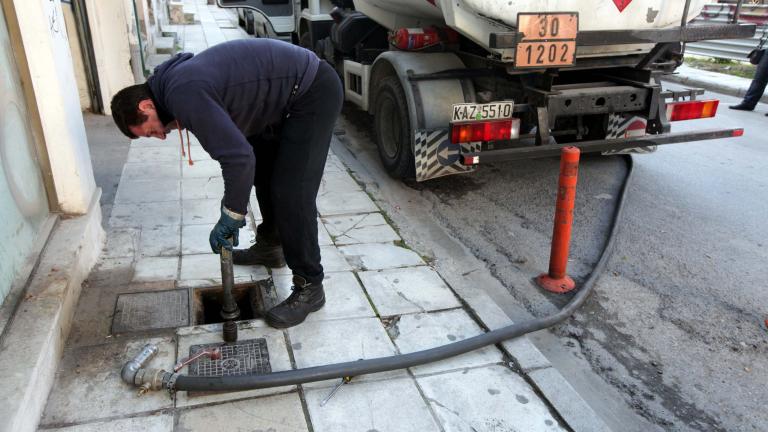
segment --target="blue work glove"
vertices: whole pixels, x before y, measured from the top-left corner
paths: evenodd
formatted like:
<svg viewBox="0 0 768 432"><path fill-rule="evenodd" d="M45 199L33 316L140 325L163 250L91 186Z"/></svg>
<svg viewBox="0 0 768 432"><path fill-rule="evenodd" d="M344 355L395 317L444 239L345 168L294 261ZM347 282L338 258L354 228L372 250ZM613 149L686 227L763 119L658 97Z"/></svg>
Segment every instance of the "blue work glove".
<svg viewBox="0 0 768 432"><path fill-rule="evenodd" d="M245 215L234 212L228 209L222 205L220 218L210 233L209 240L213 253L220 254L221 246L231 251L234 246L238 246L239 228L245 227ZM231 237L232 243L227 240Z"/></svg>

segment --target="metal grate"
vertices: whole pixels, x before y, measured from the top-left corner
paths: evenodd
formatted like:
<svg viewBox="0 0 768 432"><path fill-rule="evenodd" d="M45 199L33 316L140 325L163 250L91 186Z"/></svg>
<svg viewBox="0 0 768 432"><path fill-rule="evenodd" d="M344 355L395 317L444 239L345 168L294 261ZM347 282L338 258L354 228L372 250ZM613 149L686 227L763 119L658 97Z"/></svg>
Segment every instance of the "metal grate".
<svg viewBox="0 0 768 432"><path fill-rule="evenodd" d="M200 351L209 348L220 348L222 356L217 360L212 360L206 357L189 364L189 376L223 376L258 375L272 373L266 341L263 337L259 339L244 340L229 344L218 343L194 345L190 346L190 357Z"/></svg>

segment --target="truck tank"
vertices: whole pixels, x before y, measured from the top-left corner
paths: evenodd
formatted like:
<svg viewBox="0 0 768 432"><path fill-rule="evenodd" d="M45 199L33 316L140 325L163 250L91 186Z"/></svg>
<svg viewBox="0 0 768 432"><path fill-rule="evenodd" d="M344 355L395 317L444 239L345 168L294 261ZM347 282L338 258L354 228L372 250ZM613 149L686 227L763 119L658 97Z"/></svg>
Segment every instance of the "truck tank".
<svg viewBox="0 0 768 432"><path fill-rule="evenodd" d="M483 46L487 46L489 34L494 31L508 31L517 24L517 14L521 12L579 12L579 31L608 30L637 30L670 28L680 25L685 5L685 0L474 0L354 0L355 8L386 28L391 29L432 25L448 25ZM652 45L624 45L620 46L586 47L579 49L579 57L627 54L650 50ZM707 0L691 0L687 22L700 14Z"/></svg>

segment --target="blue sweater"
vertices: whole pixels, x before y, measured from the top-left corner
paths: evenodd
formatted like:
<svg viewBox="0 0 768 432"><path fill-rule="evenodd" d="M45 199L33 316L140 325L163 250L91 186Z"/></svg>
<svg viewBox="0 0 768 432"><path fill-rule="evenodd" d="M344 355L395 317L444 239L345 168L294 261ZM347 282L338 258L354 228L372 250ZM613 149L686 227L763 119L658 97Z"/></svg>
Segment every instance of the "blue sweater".
<svg viewBox="0 0 768 432"><path fill-rule="evenodd" d="M175 119L185 128L193 132L207 152L220 163L225 184L224 205L234 211L245 214L254 177L255 159L253 150L246 138L261 133L267 126L279 123L291 110L291 104L307 91L315 76L320 61L313 52L284 42L267 39L248 39L231 41L214 46L198 54L180 53L157 67L147 81L161 120L166 124Z"/></svg>

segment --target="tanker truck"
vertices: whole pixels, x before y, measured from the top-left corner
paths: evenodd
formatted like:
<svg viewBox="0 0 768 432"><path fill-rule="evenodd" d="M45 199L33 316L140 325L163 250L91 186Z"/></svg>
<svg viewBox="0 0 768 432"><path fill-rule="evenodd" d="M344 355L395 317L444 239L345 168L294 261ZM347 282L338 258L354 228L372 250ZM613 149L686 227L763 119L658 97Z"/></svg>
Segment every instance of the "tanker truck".
<svg viewBox="0 0 768 432"><path fill-rule="evenodd" d="M673 122L715 117L719 101L702 98L702 89L663 90L660 78L673 72L682 63L685 43L713 39L748 38L755 34L755 24L738 24L739 1L733 21L714 25L688 24L703 10L704 0L217 0L219 7L248 7L263 18L255 35L281 38L304 46L335 67L344 84L345 99L373 115L375 137L382 164L392 176L422 181L447 175L472 172L485 162L556 156L564 146L578 146L582 152L611 153L654 149L659 145L741 136L744 130L711 128L687 132L672 132Z"/></svg>

